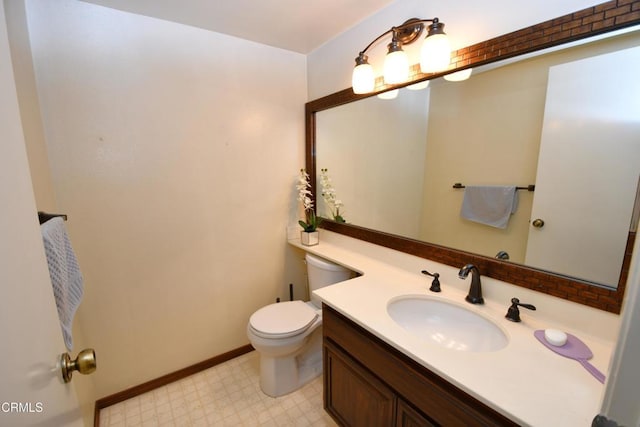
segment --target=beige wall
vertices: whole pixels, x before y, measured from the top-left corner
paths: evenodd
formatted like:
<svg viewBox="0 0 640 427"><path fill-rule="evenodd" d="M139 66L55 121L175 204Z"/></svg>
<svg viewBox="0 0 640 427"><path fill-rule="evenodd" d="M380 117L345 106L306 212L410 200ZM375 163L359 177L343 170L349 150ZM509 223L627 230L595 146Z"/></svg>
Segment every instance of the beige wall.
<svg viewBox="0 0 640 427"><path fill-rule="evenodd" d="M316 159L318 168L327 168L338 198L345 204L341 212L348 223L410 237L419 235L423 186L426 128L427 124L428 90L416 91L402 90L394 100L385 100L374 97L316 113L317 142ZM332 218L323 200L319 197L318 212L326 217Z"/></svg>
<svg viewBox="0 0 640 427"><path fill-rule="evenodd" d="M468 185L509 185L524 186L535 183L537 161L546 88L546 73L543 67L532 68L525 62L474 75L465 82L452 82L440 81L432 86L432 90L425 172L425 189L423 210L428 213L422 223L421 240L491 256L502 250L507 251L514 262L524 261L533 193L526 191L518 191L518 206L506 229L499 229L462 219L459 214L465 190L452 189L453 184L458 182Z"/></svg>
<svg viewBox="0 0 640 427"><path fill-rule="evenodd" d="M294 180L303 162L303 105L306 98L305 56L190 27L125 13L77 1L27 2L28 21L40 100L58 210L69 214L68 226L85 278L85 297L77 316L86 337L77 347L92 346L97 350L99 369L93 376L99 398L249 343L244 329L252 311L288 294L288 282L296 284L296 296L302 296L305 284L301 259L286 246L286 226L296 218Z"/></svg>

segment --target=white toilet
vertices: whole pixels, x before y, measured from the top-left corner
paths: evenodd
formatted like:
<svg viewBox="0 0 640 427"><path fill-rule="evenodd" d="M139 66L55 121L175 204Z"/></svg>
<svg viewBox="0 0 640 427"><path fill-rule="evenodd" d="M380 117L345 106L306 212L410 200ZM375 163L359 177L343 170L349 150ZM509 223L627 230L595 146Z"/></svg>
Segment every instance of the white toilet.
<svg viewBox="0 0 640 427"><path fill-rule="evenodd" d="M247 328L247 334L251 344L260 355L260 385L265 394L275 397L292 392L320 374L322 370L322 333L320 327L322 323L320 300L312 295L313 290L349 279L353 274L350 270L310 254L305 254L311 302L294 301L270 304L256 311L250 318Z"/></svg>

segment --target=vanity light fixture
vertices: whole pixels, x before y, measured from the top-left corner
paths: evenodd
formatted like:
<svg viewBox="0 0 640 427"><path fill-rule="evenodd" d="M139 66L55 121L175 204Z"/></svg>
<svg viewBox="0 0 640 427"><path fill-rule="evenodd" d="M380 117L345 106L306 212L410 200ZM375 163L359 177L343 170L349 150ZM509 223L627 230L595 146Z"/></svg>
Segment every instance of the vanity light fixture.
<svg viewBox="0 0 640 427"><path fill-rule="evenodd" d="M425 23L429 23L427 35L421 49L420 58L421 73L432 73L446 70L450 63L451 47L448 39L444 31L444 24L438 18L428 19L411 18L399 26L393 27L376 38L363 50L359 54L355 60L356 64L352 76L352 85L354 93L361 94L372 92L375 87L375 78L372 66L368 62L368 57L366 53L373 45L388 34L392 35L391 41L388 45L388 52L385 58L383 69L384 84L398 84L406 82L409 78L409 60L407 54L403 51L402 46L410 44L419 38L425 28Z"/></svg>

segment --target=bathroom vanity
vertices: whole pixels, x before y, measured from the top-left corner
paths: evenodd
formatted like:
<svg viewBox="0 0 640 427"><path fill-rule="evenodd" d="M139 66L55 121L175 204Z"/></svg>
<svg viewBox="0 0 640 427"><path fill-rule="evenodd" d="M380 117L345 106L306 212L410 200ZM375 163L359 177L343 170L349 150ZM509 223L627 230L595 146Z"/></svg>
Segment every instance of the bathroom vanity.
<svg viewBox="0 0 640 427"><path fill-rule="evenodd" d="M361 274L356 278L318 290L313 294L323 300L324 395L325 409L342 425L426 426L433 425L543 425L585 426L599 413L604 387L576 361L557 355L537 341L533 334L536 330L554 328L576 335L590 347L594 355L590 362L606 375L619 324L617 315L538 293L483 276L482 283L485 305L475 305L464 302L470 281L457 278L458 269L328 231L322 229L319 246L303 247L295 238L289 244L345 266ZM389 312L391 302L404 297L428 299L452 305L486 319L506 336L506 345L496 349L455 350L419 336L396 322ZM522 310L520 323L508 321L505 316L512 297L537 306L537 311ZM419 273L423 268L440 274L442 293L429 292L431 279Z"/></svg>
<svg viewBox="0 0 640 427"><path fill-rule="evenodd" d="M453 425L478 426L513 426L517 424L414 361L357 325L325 304L323 310L324 390L325 409L342 424L352 426L420 426Z"/></svg>

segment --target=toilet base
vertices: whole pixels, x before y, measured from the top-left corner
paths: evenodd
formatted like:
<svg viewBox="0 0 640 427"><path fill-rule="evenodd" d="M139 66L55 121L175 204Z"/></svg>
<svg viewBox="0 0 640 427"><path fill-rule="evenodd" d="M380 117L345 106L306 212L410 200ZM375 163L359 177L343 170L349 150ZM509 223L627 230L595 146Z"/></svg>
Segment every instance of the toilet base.
<svg viewBox="0 0 640 427"><path fill-rule="evenodd" d="M311 335L305 346L299 351L289 356L283 357L270 357L260 354L260 386L263 392L269 396L276 397L290 393L298 389L322 373L322 330L319 326Z"/></svg>

